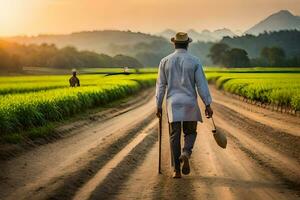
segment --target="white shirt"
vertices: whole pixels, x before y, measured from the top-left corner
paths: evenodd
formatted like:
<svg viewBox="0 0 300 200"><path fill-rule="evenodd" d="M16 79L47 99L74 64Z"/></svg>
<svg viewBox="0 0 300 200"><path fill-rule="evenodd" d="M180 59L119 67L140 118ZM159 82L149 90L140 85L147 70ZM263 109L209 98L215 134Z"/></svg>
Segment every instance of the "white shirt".
<svg viewBox="0 0 300 200"><path fill-rule="evenodd" d="M195 57L190 54L184 49L176 49L175 52L162 59L159 66L158 76L156 86L156 102L158 108L162 108L163 99L166 91L167 110L168 118L169 122L192 121L202 121L201 113L197 101L197 94L196 89L198 93L205 105L211 104L212 100L209 90L207 81L201 64L199 60Z"/></svg>

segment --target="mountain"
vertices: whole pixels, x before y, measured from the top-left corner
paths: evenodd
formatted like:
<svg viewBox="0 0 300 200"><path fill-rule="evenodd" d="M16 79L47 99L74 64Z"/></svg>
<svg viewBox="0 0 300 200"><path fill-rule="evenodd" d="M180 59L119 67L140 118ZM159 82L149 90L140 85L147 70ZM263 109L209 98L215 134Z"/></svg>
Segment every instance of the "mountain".
<svg viewBox="0 0 300 200"><path fill-rule="evenodd" d="M116 45L128 46L132 46L139 43L151 43L155 41L160 41L165 39L161 37L143 33L137 32L126 31L110 30L104 30L102 31L86 31L73 33L69 34L59 35L49 35L27 36L17 36L15 37L1 38L8 41L15 42L22 44L40 44L44 43L53 44L60 48L67 46L73 46L80 50L87 50L94 51L98 53L103 53L111 55L115 55L121 52L116 49Z"/></svg>
<svg viewBox="0 0 300 200"><path fill-rule="evenodd" d="M283 30L281 31L271 32L267 32L260 34L257 36L247 34L239 37L230 38L226 37L221 40L222 43L226 43L228 45L232 48L240 48L246 50L250 58L258 58L263 48L268 47L279 47L283 49L287 58L291 58L295 56L300 56L300 31L294 30Z"/></svg>
<svg viewBox="0 0 300 200"><path fill-rule="evenodd" d="M209 30L205 30L201 32L200 33L192 29L188 30L187 32L191 38L195 41L205 41L203 42L215 41L217 40Z"/></svg>
<svg viewBox="0 0 300 200"><path fill-rule="evenodd" d="M193 29L188 30L187 32L189 36L190 37L195 41L201 39L202 39L203 36L195 30Z"/></svg>
<svg viewBox="0 0 300 200"><path fill-rule="evenodd" d="M278 12L273 14L257 24L251 28L247 31L244 33L250 34L257 35L266 31L271 32L271 31L288 30L293 30L295 29L300 30L300 16L296 16L286 10L282 10Z"/></svg>
<svg viewBox="0 0 300 200"><path fill-rule="evenodd" d="M170 38L175 36L176 33L177 32L171 29L167 29L157 34L159 36L163 37L167 39L171 39Z"/></svg>
<svg viewBox="0 0 300 200"><path fill-rule="evenodd" d="M197 31L193 29L188 29L190 30L186 31L189 35L194 41L213 42L219 41L220 40L224 37L227 36L231 37L238 36L230 30L225 28L223 29L219 29L214 31L204 30L200 32ZM171 29L167 29L163 32L156 34L163 37L167 39L169 39L175 35L176 33L176 31Z"/></svg>
<svg viewBox="0 0 300 200"><path fill-rule="evenodd" d="M237 34L232 32L230 29L224 28L223 29L219 29L214 31L214 33L213 33L216 38L220 38L221 39L226 36L231 37L237 36Z"/></svg>

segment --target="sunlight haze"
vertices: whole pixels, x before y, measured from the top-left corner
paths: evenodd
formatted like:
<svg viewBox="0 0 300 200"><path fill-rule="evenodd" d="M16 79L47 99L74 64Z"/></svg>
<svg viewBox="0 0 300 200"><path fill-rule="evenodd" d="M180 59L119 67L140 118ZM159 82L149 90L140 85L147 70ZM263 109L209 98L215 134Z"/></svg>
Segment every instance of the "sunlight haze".
<svg viewBox="0 0 300 200"><path fill-rule="evenodd" d="M9 35L21 35L19 34L33 35L41 33L67 33L85 30L93 30L112 29L140 31L154 33L162 31L167 28L178 30L196 29L197 31L205 29L213 30L221 28L229 28L234 31L239 30L244 31L271 14L280 10L285 9L289 10L295 15L300 15L300 0L228 0L224 1L214 0L189 0L185 1L165 0L116 0L112 1L106 0L9 0L0 0L0 35L4 36Z"/></svg>

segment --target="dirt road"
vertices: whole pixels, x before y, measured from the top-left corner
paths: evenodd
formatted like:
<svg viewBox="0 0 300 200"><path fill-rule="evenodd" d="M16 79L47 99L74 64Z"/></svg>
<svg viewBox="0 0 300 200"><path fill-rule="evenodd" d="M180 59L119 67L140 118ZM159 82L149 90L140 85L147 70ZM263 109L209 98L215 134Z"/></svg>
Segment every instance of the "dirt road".
<svg viewBox="0 0 300 200"><path fill-rule="evenodd" d="M204 123L198 125L198 135L191 161L191 174L178 180L171 179L171 175L167 140L163 140L163 175L157 175L157 120L154 115L155 105L152 91L145 92L126 106L122 106L118 111L114 110L101 119L71 124L65 127L74 127L66 137L56 141L33 149L8 160L2 160L0 166L0 199L123 199L241 199L300 199L300 125L299 118L274 112L251 105L245 103L227 96L211 87L212 94L214 101L214 115L218 130L226 134L228 138L228 146L226 150L219 148L215 143L211 134L211 123L205 119ZM164 134L167 134L166 122L164 124Z"/></svg>

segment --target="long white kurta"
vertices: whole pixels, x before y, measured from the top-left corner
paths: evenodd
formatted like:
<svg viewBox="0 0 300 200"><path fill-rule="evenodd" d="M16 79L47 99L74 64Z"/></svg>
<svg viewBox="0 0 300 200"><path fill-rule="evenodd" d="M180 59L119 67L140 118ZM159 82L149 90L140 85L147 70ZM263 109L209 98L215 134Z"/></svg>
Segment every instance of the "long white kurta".
<svg viewBox="0 0 300 200"><path fill-rule="evenodd" d="M156 86L156 99L157 107L162 109L162 105L165 93L166 93L167 108L168 118L169 122L192 121L202 121L201 113L197 101L197 91L202 100L205 105L211 104L212 100L209 90L207 81L203 71L202 66L199 60L195 57L190 54L184 49L176 49L175 52L164 58L160 61L158 76Z"/></svg>

